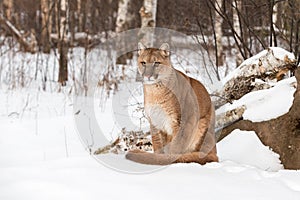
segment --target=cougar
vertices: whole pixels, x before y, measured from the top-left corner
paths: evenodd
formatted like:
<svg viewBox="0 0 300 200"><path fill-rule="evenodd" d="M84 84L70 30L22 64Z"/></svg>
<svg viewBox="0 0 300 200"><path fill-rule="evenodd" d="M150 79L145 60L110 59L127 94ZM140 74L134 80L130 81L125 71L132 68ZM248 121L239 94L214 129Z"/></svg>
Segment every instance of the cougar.
<svg viewBox="0 0 300 200"><path fill-rule="evenodd" d="M140 150L134 150L130 151L126 154L126 158L132 161L144 164L161 165L166 165L174 163L188 163L193 162L201 164L218 161L215 139L214 128L214 119L215 115L213 106L209 94L203 85L198 81L185 75L172 67L170 59L170 52L168 43L163 43L159 49L155 48L148 48L140 42L138 45L138 71L143 79L144 100L145 112L147 118L150 124L150 129L153 147L153 153Z"/></svg>

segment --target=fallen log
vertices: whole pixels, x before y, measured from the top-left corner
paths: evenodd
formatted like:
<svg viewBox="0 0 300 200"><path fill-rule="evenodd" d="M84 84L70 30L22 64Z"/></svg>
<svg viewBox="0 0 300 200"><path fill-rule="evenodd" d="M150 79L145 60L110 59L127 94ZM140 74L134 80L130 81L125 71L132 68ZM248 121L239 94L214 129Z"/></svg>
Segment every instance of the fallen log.
<svg viewBox="0 0 300 200"><path fill-rule="evenodd" d="M225 82L224 86L221 90L214 93L214 101L216 108L218 108L227 103L239 99L249 92L265 89L272 87L272 84L268 83L276 82L281 80L290 72L292 74L297 67L295 57L290 53L280 48L276 48L272 47L265 50L255 56L250 58L246 60L236 69L227 76L224 81ZM277 54L274 53L276 49ZM280 53L280 56L276 55Z"/></svg>
<svg viewBox="0 0 300 200"><path fill-rule="evenodd" d="M280 159L285 169L300 169L300 111L300 69L298 68L295 73L297 81L297 88L294 94L294 100L289 112L277 118L266 121L260 122L252 122L248 120L240 120L222 129L217 132L218 137L218 141L220 141L234 130L237 129L251 131L255 131L257 135L264 145L269 146L272 150L280 155Z"/></svg>

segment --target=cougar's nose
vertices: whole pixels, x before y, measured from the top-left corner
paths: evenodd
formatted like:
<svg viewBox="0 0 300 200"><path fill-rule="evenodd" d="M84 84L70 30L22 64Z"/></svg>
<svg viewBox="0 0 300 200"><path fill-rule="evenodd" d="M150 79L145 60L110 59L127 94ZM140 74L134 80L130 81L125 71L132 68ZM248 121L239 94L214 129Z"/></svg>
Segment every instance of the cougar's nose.
<svg viewBox="0 0 300 200"><path fill-rule="evenodd" d="M143 76L146 78L150 78L153 74L153 72L150 67L148 68L146 68Z"/></svg>
<svg viewBox="0 0 300 200"><path fill-rule="evenodd" d="M149 78L153 75L149 74L145 74L144 76L145 78Z"/></svg>

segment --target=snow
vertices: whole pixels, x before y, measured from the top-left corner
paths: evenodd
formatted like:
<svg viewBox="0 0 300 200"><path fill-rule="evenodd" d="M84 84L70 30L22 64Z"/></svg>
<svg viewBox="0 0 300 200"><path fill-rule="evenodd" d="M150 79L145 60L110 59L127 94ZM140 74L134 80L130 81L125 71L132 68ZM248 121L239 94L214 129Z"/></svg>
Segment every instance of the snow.
<svg viewBox="0 0 300 200"><path fill-rule="evenodd" d="M299 200L300 192L300 171L283 169L278 155L259 141L254 132L236 130L217 144L220 162L207 164L202 166L197 164L176 164L164 167L142 165L125 160L124 155L105 154L96 157L89 154L103 143L113 140L120 129L125 125L128 129L139 128L146 129L150 127L140 127L141 113L134 113L135 107L127 107L141 100L140 88L129 83L120 87L124 92L124 88L131 88L138 95L134 97L129 95L125 100L123 95L117 95L101 103L100 94L96 93L92 105L99 130L104 133L105 141L98 141L100 132L92 127L88 127L83 136L78 123L87 118L79 118L85 114L82 109L78 115L74 114L78 111L73 97L64 90L60 93L56 93L56 82L58 61L54 51L49 55L42 54L32 55L19 52L15 53L9 51L0 57L0 78L3 83L0 88L0 199L7 200L48 200L73 199L71 200L118 199L141 198L145 200L150 199L246 199ZM225 105L223 110L246 104L248 109L244 114L244 118L254 121L267 120L281 115L287 112L291 105L295 89L291 85L296 79L292 78L280 82L270 89L251 93L230 105ZM75 48L74 53L70 56L71 74L77 77L76 80L81 80L81 75L84 59L83 55L84 49ZM17 81L11 79L7 74L23 70L25 74L25 89L6 90L7 86ZM88 66L101 66L108 62L102 52L96 50L91 52L88 62ZM203 70L197 67L198 61L193 61L189 71L197 78L202 77L204 85L211 85ZM47 87L51 92L40 92L41 78L45 73L51 81ZM177 63L177 67L189 65L188 58L182 63ZM37 80L37 84L33 81L36 68L39 68ZM5 48L1 52L7 52Z"/></svg>
<svg viewBox="0 0 300 200"><path fill-rule="evenodd" d="M243 67L248 65L250 66L256 64L254 65L258 65L260 59L264 57L268 54L268 50L271 50L273 53L274 57L282 61L284 61L286 56L289 60L294 61L295 59L295 58L294 54L279 47L269 47L269 48L264 50L257 54L247 59L240 64L239 67L238 67L232 71L223 79L222 80L223 83L225 83L231 79L237 76L240 72Z"/></svg>
<svg viewBox="0 0 300 200"><path fill-rule="evenodd" d="M231 199L283 199L298 200L300 193L300 171L282 170L277 155L261 144L253 132L244 132L237 130L218 144L220 163L210 163L203 166L196 164L175 164L167 167L159 168L154 172L135 175L120 172L123 163L134 164L124 159L124 155L107 154L102 156L108 159L118 159L119 171L113 170L100 163L98 159L90 155L86 148L81 143L77 133L75 122L73 118L73 109L72 98L63 94L17 90L13 92L4 92L0 89L0 187L0 199L10 200L67 199L79 200L86 199L90 200L97 199L126 199L138 197L145 199ZM111 115L112 111L106 108L104 117ZM26 98L33 99L26 105Z"/></svg>
<svg viewBox="0 0 300 200"><path fill-rule="evenodd" d="M253 122L258 122L265 121L276 118L283 115L288 112L292 104L294 99L293 95L296 89L293 85L296 81L295 77L292 77L281 81L275 84L275 86L269 89L261 90L252 92L245 95L240 99L235 101L231 104L227 104L222 107L218 109L217 113L226 110L231 110L235 108L239 107L246 104L246 110L243 115L243 119L249 120Z"/></svg>
<svg viewBox="0 0 300 200"><path fill-rule="evenodd" d="M235 162L244 164L254 166L263 170L273 171L277 171L284 168L283 167L279 158L279 155L270 150L269 148L263 145L256 135L254 131L243 131L236 129L229 135L221 141L219 142L217 147L219 150L219 156L224 160L230 160ZM238 149L240 151L235 151Z"/></svg>
<svg viewBox="0 0 300 200"><path fill-rule="evenodd" d="M295 60L295 58L294 54L279 47L269 47L269 49L273 51L273 55L280 60L284 60L286 56L291 60ZM264 56L268 53L268 50L266 49L248 59L243 62L240 66L252 64L257 64L260 58Z"/></svg>

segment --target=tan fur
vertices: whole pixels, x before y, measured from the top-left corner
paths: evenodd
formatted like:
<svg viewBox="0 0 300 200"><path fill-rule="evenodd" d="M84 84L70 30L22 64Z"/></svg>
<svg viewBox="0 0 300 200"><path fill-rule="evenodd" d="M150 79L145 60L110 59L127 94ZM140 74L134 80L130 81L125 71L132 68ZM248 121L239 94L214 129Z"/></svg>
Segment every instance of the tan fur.
<svg viewBox="0 0 300 200"><path fill-rule="evenodd" d="M175 163L185 163L194 162L202 164L209 162L219 161L217 160L214 130L214 111L209 94L203 85L196 80L189 77L173 68L170 62L169 47L165 42L159 49L151 48L147 48L141 44L139 44L138 70L144 79L144 96L145 112L150 124L154 153L150 153L137 150L128 152L126 158L133 161L145 164L164 165Z"/></svg>

